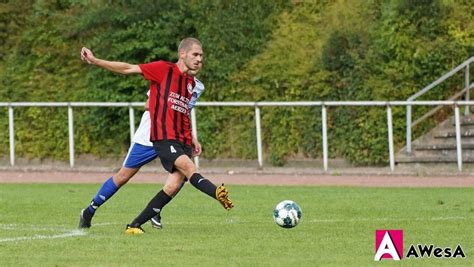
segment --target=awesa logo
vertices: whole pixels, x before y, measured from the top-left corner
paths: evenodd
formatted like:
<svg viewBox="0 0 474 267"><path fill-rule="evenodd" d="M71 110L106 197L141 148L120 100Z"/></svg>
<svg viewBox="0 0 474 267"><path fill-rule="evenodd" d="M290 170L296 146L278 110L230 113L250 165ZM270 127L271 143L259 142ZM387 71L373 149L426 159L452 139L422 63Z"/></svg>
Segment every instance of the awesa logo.
<svg viewBox="0 0 474 267"><path fill-rule="evenodd" d="M394 260L401 260L403 257L403 230L376 230L375 236L376 252L374 259L375 261L379 261L383 258L391 258Z"/></svg>
<svg viewBox="0 0 474 267"><path fill-rule="evenodd" d="M400 260L403 258L403 230L376 230L375 237L376 251L374 259L375 261L379 261L385 258L387 259ZM433 244L425 245L418 244L417 246L411 244L405 257L408 259L412 257L415 258L433 257L440 258L456 258L458 257L465 258L466 256L460 244L458 244L455 249L448 247L437 247Z"/></svg>

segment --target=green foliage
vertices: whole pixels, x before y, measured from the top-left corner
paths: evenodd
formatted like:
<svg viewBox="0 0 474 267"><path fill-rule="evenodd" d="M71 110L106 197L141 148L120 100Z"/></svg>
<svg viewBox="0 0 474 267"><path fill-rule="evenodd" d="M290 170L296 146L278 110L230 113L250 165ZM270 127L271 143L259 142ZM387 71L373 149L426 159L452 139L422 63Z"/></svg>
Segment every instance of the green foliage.
<svg viewBox="0 0 474 267"><path fill-rule="evenodd" d="M80 79L82 70L75 60L77 52L73 53L67 43L73 41L67 27L61 27L67 19L75 15L76 10L55 1L39 1L30 4L30 8L22 8L28 10L28 15L24 17L24 26L6 41L6 45L14 43L2 63L4 67L0 75L2 88L0 96L3 101L71 101L75 90L86 87L84 81ZM63 109L35 108L15 108L16 152L21 156L43 158L48 157L64 159L67 154L67 110ZM0 137L2 146L8 147L8 133L2 132ZM17 4L11 4L12 9Z"/></svg>
<svg viewBox="0 0 474 267"><path fill-rule="evenodd" d="M0 54L0 63L3 63L8 51L14 46L15 41L12 37L15 33L23 28L26 20L30 13L32 1L28 0L20 0L16 1L0 2L0 47L2 47Z"/></svg>
<svg viewBox="0 0 474 267"><path fill-rule="evenodd" d="M206 90L201 100L216 101L252 100L244 92L246 88L232 80L232 75L239 72L252 57L263 51L277 20L276 14L285 6L285 1L262 1L257 4L253 1L248 0L242 1L210 1L197 1L193 7L197 16L196 28L198 29L198 36L203 43L205 52L205 59L204 70L201 77L206 86ZM253 109L245 108L201 108L197 108L199 138L203 145L205 157L212 158L219 156L245 158L256 158L256 152L255 121Z"/></svg>
<svg viewBox="0 0 474 267"><path fill-rule="evenodd" d="M80 47L87 46L100 58L135 63L148 62L161 59L175 62L178 43L184 36L196 36L204 45L205 63L199 78L207 85L203 101L245 101L404 100L474 54L474 26L471 1L466 0L336 1L237 1L215 0L193 1L165 0L124 1L22 0L0 2L0 97L2 102L17 101L144 101L148 85L141 77L117 75L83 63L79 58ZM344 157L357 164L387 164L386 126L386 110L381 108L330 107L328 113L330 157ZM261 111L264 156L275 165L282 165L289 157L319 157L321 153L321 109L306 107L263 107ZM198 130L205 157L256 158L254 108L197 108ZM63 108L15 108L16 151L18 155L31 158L67 159L67 110ZM123 108L78 109L74 111L76 153L116 157L124 154L129 144L128 110ZM459 74L420 99L446 99L463 85L463 77ZM403 147L405 114L403 108L393 108L396 147ZM0 153L8 154L8 118L5 108L0 118ZM423 134L435 121L430 121L415 130L415 135ZM428 108L416 107L413 116L420 116ZM450 113L441 113L435 120L443 120Z"/></svg>

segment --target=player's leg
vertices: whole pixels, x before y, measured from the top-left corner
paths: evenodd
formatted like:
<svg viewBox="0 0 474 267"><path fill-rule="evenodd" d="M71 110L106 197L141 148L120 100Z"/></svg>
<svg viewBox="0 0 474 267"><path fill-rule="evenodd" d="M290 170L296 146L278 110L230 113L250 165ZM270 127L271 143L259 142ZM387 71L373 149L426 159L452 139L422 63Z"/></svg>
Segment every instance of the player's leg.
<svg viewBox="0 0 474 267"><path fill-rule="evenodd" d="M138 171L138 168L130 168L122 167L117 173L105 181L100 188L88 206L81 211L80 221L79 228L91 228L91 220L94 215L96 210L115 194L119 189L123 185L129 181Z"/></svg>
<svg viewBox="0 0 474 267"><path fill-rule="evenodd" d="M138 234L145 233L141 227L147 221L160 214L162 208L171 201L173 192L166 192L162 190L156 194L142 211L131 223L127 225L125 233L130 234ZM173 164L177 157L185 154L185 153L180 144L172 141L159 141L152 143L156 153L160 155L160 160L165 170L172 174L172 177L178 178L182 181L184 179L184 175L179 175L175 173L179 172L174 168ZM190 150L190 156L193 151Z"/></svg>
<svg viewBox="0 0 474 267"><path fill-rule="evenodd" d="M184 181L184 175L176 171L168 176L165 186L151 199L147 205L139 215L127 226L126 233L133 234L142 233L141 225L152 219L155 218L155 222L152 221L152 226L156 228L162 228L156 225L159 223L161 227L161 212L164 206L165 206L171 201L173 197L179 190L181 186Z"/></svg>
<svg viewBox="0 0 474 267"><path fill-rule="evenodd" d="M228 210L234 206L228 197L228 193L223 185L218 187L197 173L194 163L190 160L192 153L192 148L183 146L181 144L171 141L159 141L153 143L155 149L159 155L163 166L168 172L173 173L177 170L187 177L191 177L193 180L192 184L197 188L217 200ZM142 212L131 223L127 225L125 233L130 234L141 234L145 232L140 226L158 214L163 206L167 204L172 198L162 190L148 203L148 204Z"/></svg>
<svg viewBox="0 0 474 267"><path fill-rule="evenodd" d="M162 189L163 193L172 198L174 198L184 185L185 183L185 179L184 175L178 172L174 172L169 174ZM161 206L160 211L150 220L152 227L158 229L162 229L161 217L161 213L166 205L169 201L166 203L158 204L158 206Z"/></svg>
<svg viewBox="0 0 474 267"><path fill-rule="evenodd" d="M87 207L81 211L79 226L79 228L91 228L91 220L95 213L95 211L109 199L125 184L137 173L140 167L155 159L157 155L153 147L149 147L138 144L132 143L123 165L118 172L107 180L106 180Z"/></svg>
<svg viewBox="0 0 474 267"><path fill-rule="evenodd" d="M226 210L230 210L233 206L232 201L228 197L228 192L222 183L222 185L218 187L209 180L203 177L200 173L196 172L197 171L195 166L191 159L187 155L182 155L176 159L175 163L175 167L188 178L191 184L198 189L213 198L219 201Z"/></svg>
<svg viewBox="0 0 474 267"><path fill-rule="evenodd" d="M230 210L233 206L232 201L228 197L228 192L222 183L222 185L218 187L210 181L197 172L195 165L191 159L192 151L192 147L182 146L178 148L181 149L185 152L177 157L173 161L173 167L175 168L187 177L192 185L201 191L213 198L219 201L226 210ZM167 165L167 162L163 162L163 158L159 158L161 159L163 165ZM167 150L164 148L165 152Z"/></svg>

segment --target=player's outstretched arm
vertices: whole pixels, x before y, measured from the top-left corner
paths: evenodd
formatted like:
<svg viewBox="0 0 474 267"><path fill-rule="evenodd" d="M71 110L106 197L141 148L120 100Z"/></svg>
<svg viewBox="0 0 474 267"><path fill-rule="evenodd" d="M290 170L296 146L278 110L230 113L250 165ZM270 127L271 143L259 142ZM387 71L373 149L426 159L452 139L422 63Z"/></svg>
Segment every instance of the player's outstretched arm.
<svg viewBox="0 0 474 267"><path fill-rule="evenodd" d="M84 46L81 50L81 59L89 64L92 64L103 68L116 73L125 74L142 73L142 72L138 65L131 64L123 62L119 62L109 61L101 59L95 57L91 50L85 47Z"/></svg>

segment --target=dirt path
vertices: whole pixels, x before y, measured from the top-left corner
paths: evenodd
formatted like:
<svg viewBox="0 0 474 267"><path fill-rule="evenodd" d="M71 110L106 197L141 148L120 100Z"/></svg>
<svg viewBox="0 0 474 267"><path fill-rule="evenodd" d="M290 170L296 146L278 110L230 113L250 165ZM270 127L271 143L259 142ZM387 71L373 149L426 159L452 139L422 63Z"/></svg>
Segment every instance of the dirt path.
<svg viewBox="0 0 474 267"><path fill-rule="evenodd" d="M205 173L203 174L216 183L220 183L244 185L303 185L336 186L373 187L474 187L474 177L470 176L446 176L426 177L393 175L341 175L341 176L321 174L261 174L257 173L251 174ZM106 178L112 176L112 172L47 171L0 171L0 183L100 183L104 182ZM166 173L161 173L143 172L138 174L130 181L133 183L163 183L166 178Z"/></svg>

